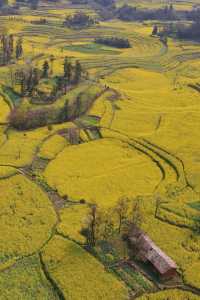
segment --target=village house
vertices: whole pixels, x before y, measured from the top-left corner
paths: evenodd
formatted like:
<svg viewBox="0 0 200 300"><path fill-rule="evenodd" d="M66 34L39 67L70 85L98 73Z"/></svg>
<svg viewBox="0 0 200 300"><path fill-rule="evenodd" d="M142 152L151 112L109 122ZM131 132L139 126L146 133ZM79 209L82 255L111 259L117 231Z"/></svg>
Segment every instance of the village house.
<svg viewBox="0 0 200 300"><path fill-rule="evenodd" d="M149 265L150 268L158 275L161 280L168 280L172 278L177 274L176 269L177 271L177 266L175 262L169 257L157 246L155 244L146 234L139 229L135 227L132 227L129 233L129 240L131 248L132 248L137 259Z"/></svg>

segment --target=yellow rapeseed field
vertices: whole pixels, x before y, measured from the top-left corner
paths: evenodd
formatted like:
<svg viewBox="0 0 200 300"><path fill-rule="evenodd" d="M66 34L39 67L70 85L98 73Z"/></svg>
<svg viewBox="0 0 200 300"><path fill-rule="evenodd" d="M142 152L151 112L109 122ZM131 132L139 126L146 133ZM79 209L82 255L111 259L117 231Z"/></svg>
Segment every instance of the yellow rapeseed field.
<svg viewBox="0 0 200 300"><path fill-rule="evenodd" d="M48 199L47 195L38 188L37 185L31 182L22 175L17 175L8 179L0 180L0 200L1 198L0 207L1 214L0 223L0 260L3 262L13 257L19 257L31 254L41 248L50 237L52 229L56 222L56 216L51 204Z"/></svg>
<svg viewBox="0 0 200 300"><path fill-rule="evenodd" d="M20 15L11 16L0 16L1 31L23 37L23 56L13 64L1 67L0 78L1 92L4 85L11 85L11 73L18 68L31 63L33 67L42 68L43 63L53 54L55 58L53 65L53 75L63 75L63 62L66 55L74 63L78 58L90 77L53 103L45 106L60 109L68 101L72 105L79 95L85 105L90 97L101 93L105 86L108 90L97 99L86 114L98 117L102 139L91 141L82 127L80 133L84 143L79 145L69 145L65 139L58 134L57 130L81 126L76 122L68 122L26 131L17 131L12 128L7 128L7 119L10 109L11 102L0 96L0 269L0 299L25 299L57 300L57 295L45 276L44 267L53 281L66 299L75 300L128 300L128 292L123 283L105 269L101 263L77 244L86 242L80 232L88 212L88 206L79 203L80 198L97 205L104 209L114 206L121 196L134 197L141 194L141 206L143 219L142 228L164 252L176 261L184 283L199 289L200 285L199 271L200 265L200 238L191 231L195 218L199 217L200 165L199 155L200 133L200 113L198 85L200 81L199 43L180 41L169 38L167 47L157 38L151 36L153 22L123 22L119 20L100 21L96 26L82 30L73 30L62 25L65 17L80 10L96 17L94 10L80 5L76 8L68 2L56 4L42 3L36 12L24 5L20 10ZM47 181L42 183L43 190L24 175L21 168L30 166L36 157L51 160L41 177ZM151 294L145 294L137 299L144 300L197 300L200 296L181 290L171 289ZM128 49L100 48L94 44L94 38L105 36L127 37L133 47ZM75 203L66 205L56 215L48 196L51 187L62 196L68 196ZM166 1L157 0L149 1L135 1L129 0L125 3L142 8L157 8L165 5ZM176 1L175 8L180 9L190 9L197 1ZM156 219L155 212L157 192L162 192L162 196L165 201L160 207ZM26 96L21 105L25 108L41 108L43 104L34 104L28 101ZM48 20L46 25L32 23L41 18ZM116 5L123 5L125 1L119 0Z"/></svg>
<svg viewBox="0 0 200 300"><path fill-rule="evenodd" d="M63 137L57 134L55 134L44 142L41 147L38 156L45 159L54 159L57 154L62 151L67 144L67 140Z"/></svg>
<svg viewBox="0 0 200 300"><path fill-rule="evenodd" d="M85 239L83 235L80 232L83 227L86 226L86 221L89 211L89 210L88 206L84 205L74 204L76 205L71 205L68 207L63 208L60 213L60 221L57 227L57 231L70 239L77 241L79 243L85 243Z"/></svg>
<svg viewBox="0 0 200 300"><path fill-rule="evenodd" d="M199 270L200 264L200 260L196 261L198 262L195 262L188 266L188 267L184 273L184 281L191 286L197 288L198 290L199 286L200 278L199 272L195 271L198 270Z"/></svg>
<svg viewBox="0 0 200 300"><path fill-rule="evenodd" d="M108 300L124 300L128 299L128 292L124 285L110 273L106 271L99 261L81 247L75 243L59 236L55 236L44 249L42 253L42 258L47 267L49 274L51 275L58 286L62 291L66 299L77 300L85 299L86 300L97 300L101 299Z"/></svg>
<svg viewBox="0 0 200 300"><path fill-rule="evenodd" d="M111 206L117 201L119 197L124 195L131 196L135 196L142 193L147 194L152 193L160 178L160 173L151 162L148 158L131 148L125 143L109 139L103 139L96 141L76 146L65 148L47 167L44 174L49 185L57 189L61 196L67 195L74 199L79 199L83 198L90 202L95 202L102 206ZM148 168L148 173L144 174L143 169Z"/></svg>
<svg viewBox="0 0 200 300"><path fill-rule="evenodd" d="M10 109L8 105L0 95L0 108L1 106L0 115L0 123L5 123L7 122L7 118L10 111Z"/></svg>
<svg viewBox="0 0 200 300"><path fill-rule="evenodd" d="M2 300L7 299L11 299L15 300L24 299L52 300L56 300L57 298L52 288L46 278L41 268L39 259L37 255L28 258L24 258L19 261L15 263L15 265L0 273L0 299Z"/></svg>
<svg viewBox="0 0 200 300"><path fill-rule="evenodd" d="M6 178L11 176L17 173L18 173L17 169L9 166L0 166L0 179Z"/></svg>

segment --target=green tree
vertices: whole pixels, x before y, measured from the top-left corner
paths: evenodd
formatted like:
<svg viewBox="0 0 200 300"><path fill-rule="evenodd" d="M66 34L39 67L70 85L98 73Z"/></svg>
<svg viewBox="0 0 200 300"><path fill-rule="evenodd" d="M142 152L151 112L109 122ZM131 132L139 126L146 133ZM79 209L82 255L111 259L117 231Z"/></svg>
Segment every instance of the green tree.
<svg viewBox="0 0 200 300"><path fill-rule="evenodd" d="M50 58L50 73L52 76L53 72L53 66L55 59L54 55L51 55Z"/></svg>
<svg viewBox="0 0 200 300"><path fill-rule="evenodd" d="M3 54L3 64L7 64L9 60L9 49L8 36L5 34L4 33L1 37L1 42Z"/></svg>
<svg viewBox="0 0 200 300"><path fill-rule="evenodd" d="M31 67L28 72L26 82L26 91L30 93L30 95L32 94L33 86L33 71L32 67Z"/></svg>
<svg viewBox="0 0 200 300"><path fill-rule="evenodd" d="M19 59L23 54L23 41L21 37L17 40L16 45L16 58Z"/></svg>
<svg viewBox="0 0 200 300"><path fill-rule="evenodd" d="M49 72L49 65L48 61L44 61L43 66L43 68L42 77L47 78L48 78Z"/></svg>
<svg viewBox="0 0 200 300"><path fill-rule="evenodd" d="M90 207L90 209L89 214L88 214L86 222L86 226L87 227L83 228L82 232L86 237L87 241L87 245L92 248L93 247L96 245L97 238L96 234L97 220L97 206L95 204Z"/></svg>
<svg viewBox="0 0 200 300"><path fill-rule="evenodd" d="M57 92L59 92L63 93L64 82L63 77L61 77L61 76L57 78L56 85Z"/></svg>
<svg viewBox="0 0 200 300"><path fill-rule="evenodd" d="M77 60L75 64L75 70L74 79L74 83L77 84L80 82L82 74L82 67L79 61Z"/></svg>
<svg viewBox="0 0 200 300"><path fill-rule="evenodd" d="M9 35L9 42L8 40L9 45L9 49L10 55L12 55L14 50L14 37L11 33L11 35Z"/></svg>
<svg viewBox="0 0 200 300"><path fill-rule="evenodd" d="M64 105L60 113L59 120L62 122L66 121L68 116L68 100L66 100Z"/></svg>
<svg viewBox="0 0 200 300"><path fill-rule="evenodd" d="M32 80L32 84L34 88L39 82L40 78L40 72L38 68L34 68L33 71Z"/></svg>
<svg viewBox="0 0 200 300"><path fill-rule="evenodd" d="M171 11L173 11L174 10L173 5L171 2L169 9Z"/></svg>
<svg viewBox="0 0 200 300"><path fill-rule="evenodd" d="M69 83L70 83L72 76L72 67L71 63L67 57L65 57L63 66L64 72L64 78L66 78L68 82Z"/></svg>
<svg viewBox="0 0 200 300"><path fill-rule="evenodd" d="M69 58L65 57L63 66L64 76L63 75L64 80L65 92L66 94L67 84L68 86L71 82L72 76L72 67L71 62L67 59Z"/></svg>
<svg viewBox="0 0 200 300"><path fill-rule="evenodd" d="M154 25L152 32L153 37L154 36L158 34L158 26L156 25Z"/></svg>
<svg viewBox="0 0 200 300"><path fill-rule="evenodd" d="M20 81L21 95L24 96L26 92L26 76L23 70L20 72Z"/></svg>

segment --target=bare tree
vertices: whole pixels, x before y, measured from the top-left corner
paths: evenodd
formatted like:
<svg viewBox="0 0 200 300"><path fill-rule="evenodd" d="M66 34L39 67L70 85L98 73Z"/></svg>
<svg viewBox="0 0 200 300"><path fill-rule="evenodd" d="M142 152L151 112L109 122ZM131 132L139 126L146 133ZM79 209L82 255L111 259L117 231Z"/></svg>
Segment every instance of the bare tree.
<svg viewBox="0 0 200 300"><path fill-rule="evenodd" d="M123 197L120 197L114 210L116 213L118 217L118 232L120 235L122 227L124 221L125 223L128 218L128 212L130 200L125 196L121 196Z"/></svg>
<svg viewBox="0 0 200 300"><path fill-rule="evenodd" d="M55 57L52 53L52 55L50 55L50 75L53 75L53 66L55 59Z"/></svg>
<svg viewBox="0 0 200 300"><path fill-rule="evenodd" d="M143 222L143 214L141 208L142 201L142 197L138 196L134 201L133 203L132 212L131 222L134 226L138 227L142 227L141 226Z"/></svg>
<svg viewBox="0 0 200 300"><path fill-rule="evenodd" d="M97 226L97 205L93 204L90 208L90 210L89 212L85 224L86 222L86 226L81 230L82 234L86 237L87 241L87 245L92 248L93 247L96 245L96 240L97 240L96 236Z"/></svg>
<svg viewBox="0 0 200 300"><path fill-rule="evenodd" d="M113 236L114 232L114 222L112 218L112 214L113 210L110 209L106 211L105 210L101 210L97 205L93 204L91 207L85 222L86 226L81 230L81 233L86 237L87 241L87 245L91 248L95 247L98 240L107 240Z"/></svg>
<svg viewBox="0 0 200 300"><path fill-rule="evenodd" d="M99 237L101 237L105 240L107 240L114 236L115 230L114 221L112 215L113 217L113 211L112 209L108 209L108 210L103 212L101 215L101 217L99 225Z"/></svg>

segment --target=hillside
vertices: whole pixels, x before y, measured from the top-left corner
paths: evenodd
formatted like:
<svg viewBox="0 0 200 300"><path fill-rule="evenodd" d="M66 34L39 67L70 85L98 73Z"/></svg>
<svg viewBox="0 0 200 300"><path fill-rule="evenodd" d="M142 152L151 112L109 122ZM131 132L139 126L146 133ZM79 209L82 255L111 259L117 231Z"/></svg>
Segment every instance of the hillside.
<svg viewBox="0 0 200 300"><path fill-rule="evenodd" d="M166 34L166 26L188 26L200 20L195 16L200 14L200 1L134 0L104 1L45 1L13 2L0 4L0 232L0 300L133 300L195 300L200 298L200 126L200 41L196 39L180 39L173 30ZM131 226L139 227L177 265L176 276L164 282L151 269L149 265L139 261L128 241ZM172 8L174 18L135 20L124 20L119 15L118 9L124 6L133 7L136 11L159 10L162 14L167 5L167 16ZM156 26L159 33L151 35Z"/></svg>

